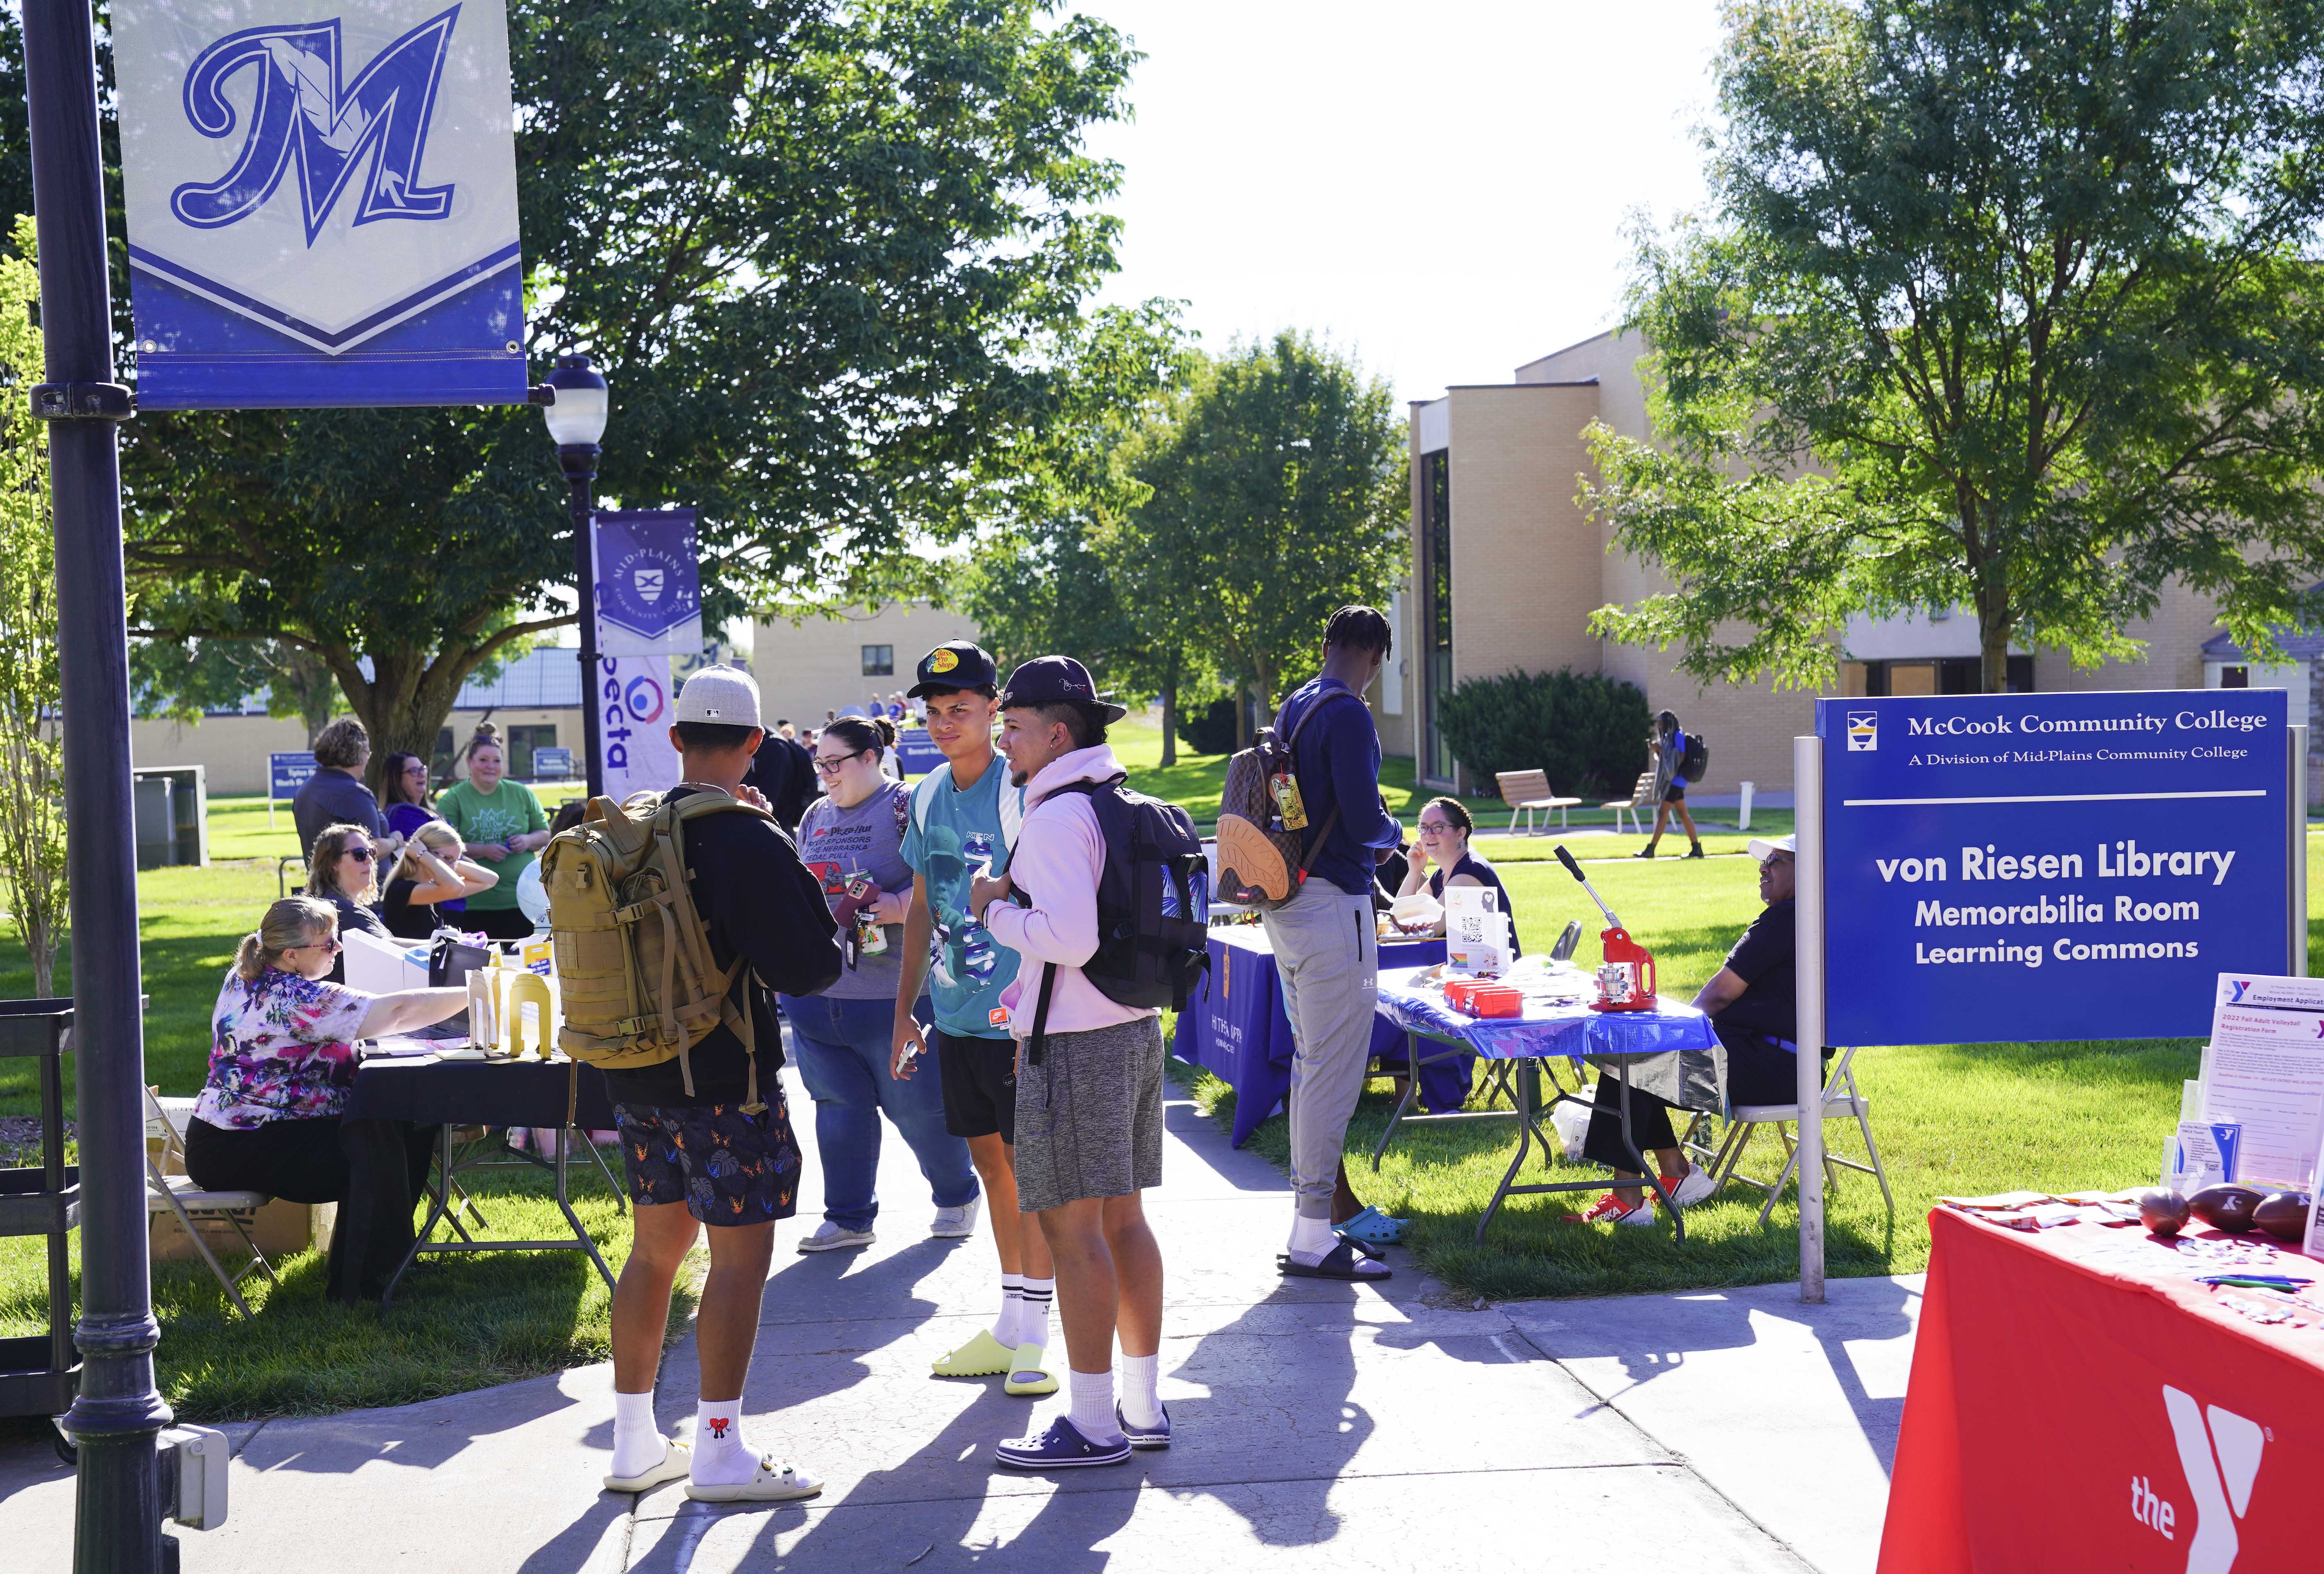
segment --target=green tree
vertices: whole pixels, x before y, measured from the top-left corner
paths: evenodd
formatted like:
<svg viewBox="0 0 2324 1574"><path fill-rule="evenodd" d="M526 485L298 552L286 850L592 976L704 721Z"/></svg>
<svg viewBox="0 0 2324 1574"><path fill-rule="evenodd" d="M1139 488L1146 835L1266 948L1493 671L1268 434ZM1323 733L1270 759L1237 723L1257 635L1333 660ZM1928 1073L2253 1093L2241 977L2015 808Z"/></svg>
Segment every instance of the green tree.
<svg viewBox="0 0 2324 1574"><path fill-rule="evenodd" d="M14 256L0 256L0 897L30 958L36 997L52 996L55 959L69 922L60 705L61 701L54 591L54 543L46 432L31 413L26 390L44 375L43 339L32 318L39 293L32 218L23 216L14 223Z"/></svg>
<svg viewBox="0 0 2324 1574"><path fill-rule="evenodd" d="M1156 301L1133 308L1107 308L1061 336L1051 358L1057 380L1051 419L1013 434L982 460L975 507L984 530L964 573L938 565L933 594L950 597L977 619L984 642L1005 668L1033 655L1062 651L1085 661L1103 688L1137 696L1159 695L1167 722L1174 717L1185 661L1183 639L1138 605L1136 576L1120 575L1093 547L1093 535L1134 511L1151 491L1132 474L1139 456L1167 418L1169 404L1197 363L1170 303ZM1175 741L1167 725L1163 764L1176 763Z"/></svg>
<svg viewBox="0 0 2324 1574"><path fill-rule="evenodd" d="M2150 612L2172 578L2216 598L2221 619L2248 648L2273 649L2270 624L2304 621L2319 610L2302 591L2324 563L2324 299L2315 266L2324 189L2324 7L2307 0L2036 0L2009 7L1964 0L1738 0L1718 69L1722 123L1711 168L1713 217L1642 242L1627 325L1645 337L1658 446L1592 429L1599 478L1582 492L1619 547L1667 569L1678 589L1593 617L1601 637L1683 647L1682 667L1701 678L1819 684L1831 673L1841 620L1966 603L1978 618L1984 689L2003 690L2011 642L2060 649L2082 666L2137 653L2125 623Z"/></svg>
<svg viewBox="0 0 2324 1574"><path fill-rule="evenodd" d="M195 640L143 640L133 644L130 654L131 679L140 714L196 723L211 711L237 706L248 697L263 694L269 716L299 719L310 743L341 705L337 680L328 668L309 651L280 640L205 638Z"/></svg>
<svg viewBox="0 0 2324 1574"><path fill-rule="evenodd" d="M1402 559L1406 432L1385 382L1366 378L1355 363L1304 335L1284 331L1267 343L1240 346L1198 371L1168 427L1140 450L1134 473L1152 492L1142 506L1094 533L1094 550L1120 581L1132 614L1154 639L1212 661L1238 695L1248 688L1268 706L1312 667L1328 614L1342 604L1382 602ZM1238 704L1238 743L1247 741Z"/></svg>
<svg viewBox="0 0 2324 1574"><path fill-rule="evenodd" d="M1098 210L1119 172L1082 148L1087 126L1119 114L1133 52L1111 27L1014 0L511 0L529 344L536 364L576 349L593 354L614 389L599 495L608 504L700 508L707 620L718 623L788 589L845 600L905 545L959 529L976 460L993 442L1048 415L1056 380L1036 351L1111 268L1117 224ZM374 736L375 762L394 748L427 754L462 682L484 664L572 618L567 494L537 413L525 409L450 409L150 414L124 431L134 628L152 640L270 639L309 652L327 669Z"/></svg>

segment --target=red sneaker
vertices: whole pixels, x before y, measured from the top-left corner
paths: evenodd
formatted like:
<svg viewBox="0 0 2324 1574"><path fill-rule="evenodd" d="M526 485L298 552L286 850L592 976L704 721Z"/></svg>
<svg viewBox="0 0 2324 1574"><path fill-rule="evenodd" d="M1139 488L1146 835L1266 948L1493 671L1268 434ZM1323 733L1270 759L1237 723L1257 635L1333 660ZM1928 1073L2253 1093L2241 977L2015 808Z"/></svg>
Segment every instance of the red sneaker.
<svg viewBox="0 0 2324 1574"><path fill-rule="evenodd" d="M1642 1196L1640 1203L1635 1209L1624 1203L1615 1192L1608 1192L1587 1212L1565 1214L1566 1220L1572 1222L1593 1223L1610 1221L1620 1225L1635 1227L1650 1226L1654 1221L1652 1196Z"/></svg>

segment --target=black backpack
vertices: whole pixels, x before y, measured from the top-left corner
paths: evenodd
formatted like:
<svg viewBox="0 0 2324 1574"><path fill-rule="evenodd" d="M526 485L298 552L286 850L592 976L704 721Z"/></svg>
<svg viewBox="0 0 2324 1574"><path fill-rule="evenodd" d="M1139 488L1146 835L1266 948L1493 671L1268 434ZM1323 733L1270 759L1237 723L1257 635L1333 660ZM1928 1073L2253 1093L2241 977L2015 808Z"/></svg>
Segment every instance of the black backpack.
<svg viewBox="0 0 2324 1574"><path fill-rule="evenodd" d="M1685 735L1685 743L1679 767L1678 774L1690 783L1700 783L1707 772L1708 759L1708 741L1699 734L1690 732Z"/></svg>
<svg viewBox="0 0 2324 1574"><path fill-rule="evenodd" d="M1056 790L1083 794L1089 798L1107 850L1097 896L1099 946L1082 970L1105 997L1125 1006L1184 1008L1192 988L1208 966L1207 860L1190 817L1185 808L1126 788L1122 776L1100 783L1075 781ZM1055 967L1045 963L1028 1051L1028 1063L1041 1064L1046 1059L1046 1024L1054 985Z"/></svg>

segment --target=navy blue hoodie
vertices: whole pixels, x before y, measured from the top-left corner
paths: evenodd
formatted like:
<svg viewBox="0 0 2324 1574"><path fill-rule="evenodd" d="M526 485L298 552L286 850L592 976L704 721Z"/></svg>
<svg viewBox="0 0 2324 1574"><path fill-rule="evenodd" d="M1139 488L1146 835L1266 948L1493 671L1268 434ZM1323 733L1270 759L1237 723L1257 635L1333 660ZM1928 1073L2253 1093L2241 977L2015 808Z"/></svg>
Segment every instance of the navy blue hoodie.
<svg viewBox="0 0 2324 1574"><path fill-rule="evenodd" d="M1326 879L1349 895L1364 895L1374 886L1374 850L1397 847L1402 839L1401 826L1384 811L1378 788L1382 750L1369 709L1358 695L1351 700L1331 699L1299 734L1294 751L1295 768L1308 823L1304 850L1313 850L1314 837L1336 805L1341 815L1310 864L1311 875ZM1289 739L1303 715L1328 695L1351 695L1353 692L1336 679L1320 677L1296 689L1283 704L1276 723L1277 738Z"/></svg>

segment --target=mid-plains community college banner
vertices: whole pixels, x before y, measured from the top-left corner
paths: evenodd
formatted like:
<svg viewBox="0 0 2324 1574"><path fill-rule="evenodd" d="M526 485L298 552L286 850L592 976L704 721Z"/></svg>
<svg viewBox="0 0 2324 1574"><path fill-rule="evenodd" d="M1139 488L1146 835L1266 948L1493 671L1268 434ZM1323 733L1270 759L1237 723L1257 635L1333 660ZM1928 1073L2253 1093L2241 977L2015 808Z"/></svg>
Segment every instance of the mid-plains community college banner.
<svg viewBox="0 0 2324 1574"><path fill-rule="evenodd" d="M166 409L522 403L527 396L510 68L503 0L340 0L324 14L274 0L116 0L112 10L141 407Z"/></svg>
<svg viewBox="0 0 2324 1574"><path fill-rule="evenodd" d="M671 699L687 673L703 661L703 638L694 510L601 511L594 519L595 585L599 663L597 686L605 792L618 799L636 791L667 789L678 780L678 757L668 741Z"/></svg>

